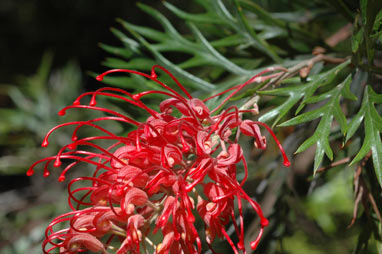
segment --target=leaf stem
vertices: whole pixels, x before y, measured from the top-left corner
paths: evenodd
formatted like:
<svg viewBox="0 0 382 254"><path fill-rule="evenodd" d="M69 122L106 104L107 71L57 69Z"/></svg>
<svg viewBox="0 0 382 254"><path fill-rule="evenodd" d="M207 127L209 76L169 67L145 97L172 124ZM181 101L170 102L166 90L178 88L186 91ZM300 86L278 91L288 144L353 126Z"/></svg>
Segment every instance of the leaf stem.
<svg viewBox="0 0 382 254"><path fill-rule="evenodd" d="M344 158L338 161L334 162L329 165L328 166L319 168L316 172L317 173L321 173L332 168L345 164L348 164L346 163L350 162L351 158L349 157L345 157L347 158Z"/></svg>

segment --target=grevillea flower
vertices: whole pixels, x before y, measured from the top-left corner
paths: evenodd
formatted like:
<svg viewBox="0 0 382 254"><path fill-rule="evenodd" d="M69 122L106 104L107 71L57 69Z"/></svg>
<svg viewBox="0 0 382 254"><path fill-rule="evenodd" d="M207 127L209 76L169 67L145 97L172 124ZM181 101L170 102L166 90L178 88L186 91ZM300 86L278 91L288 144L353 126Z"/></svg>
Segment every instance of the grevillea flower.
<svg viewBox="0 0 382 254"><path fill-rule="evenodd" d="M156 65L152 69L151 75L131 70L110 70L98 76L96 80L102 80L104 76L116 72L125 72L135 75L140 75L157 83L162 89L132 94L122 89L107 87L82 94L70 105L60 111L58 115L65 115L66 111L74 108L101 111L108 115L90 120L70 122L55 126L45 137L42 146L47 146L50 135L57 129L67 126L74 126L72 142L60 149L56 155L39 160L32 165L26 174L33 175L36 164L44 164L44 176L48 176L50 166L59 167L65 162L59 181L64 181L66 173L71 169L81 163L90 164L94 169L94 174L71 180L68 185L69 203L72 211L55 218L46 230L46 238L43 244L44 253L78 253L83 251L102 253L139 253L143 249L148 252L151 247L152 253L201 253L202 245L198 230L194 226L195 216L199 216L205 224L205 235L208 246L212 249L212 242L217 238L226 238L235 253L245 252L244 238L243 202L249 203L260 219L261 228L257 238L251 242L251 248L256 249L268 220L263 215L260 205L245 193L242 187L247 178L248 168L239 140L241 135L253 137L257 148L265 149L266 141L260 130L261 126L266 128L274 138L282 153L285 167L290 164L279 142L270 128L263 123L250 120L243 120L243 114L252 112L252 109L238 109L235 105L222 110L223 105L235 94L250 83L278 76L280 72L266 76L261 76L267 72L283 69L270 68L258 74L246 82L203 100L194 97L164 68ZM149 116L144 122L139 122L116 111L98 106L96 101L99 96L112 97L145 110ZM102 127L104 121L116 121L135 126L134 130L123 136L119 136ZM160 94L169 97L160 103L158 112L144 104L141 99L150 94ZM156 69L162 70L173 80L184 95L157 79ZM81 138L76 133L85 126L97 129L101 135ZM221 104L211 110L205 104L209 99L229 93ZM226 227L233 223L239 242L234 242L226 231ZM244 165L244 177L240 182L237 176L237 163ZM162 233L162 243L153 243L150 239L151 235ZM85 97L90 97L90 102L87 106L80 102Z"/></svg>

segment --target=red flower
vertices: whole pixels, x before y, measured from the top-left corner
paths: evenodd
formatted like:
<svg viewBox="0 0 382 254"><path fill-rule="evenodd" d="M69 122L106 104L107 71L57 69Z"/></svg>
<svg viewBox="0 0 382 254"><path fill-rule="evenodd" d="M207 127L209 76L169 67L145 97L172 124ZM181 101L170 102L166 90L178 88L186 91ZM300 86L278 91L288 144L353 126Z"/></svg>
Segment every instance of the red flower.
<svg viewBox="0 0 382 254"><path fill-rule="evenodd" d="M46 230L46 239L43 245L44 253L54 253L56 248L61 253L76 253L86 251L107 253L111 250L116 253L140 253L141 248L151 248L154 253L201 253L201 241L197 230L194 226L194 210L201 217L205 224L206 241L210 247L216 237L226 238L235 253L240 249L245 252L244 243L243 201L248 202L261 219L261 229L257 238L250 245L255 249L268 222L262 213L260 206L243 191L242 187L247 177L247 166L239 140L241 134L254 137L256 146L263 150L266 146L265 137L261 135L259 126L264 126L274 138L284 157L284 165L289 166L289 162L279 142L269 127L262 123L249 120L242 120L242 114L252 110L239 110L235 105L216 113L234 94L253 81L268 78L259 76L275 69L269 69L255 76L245 83L203 100L192 97L170 72L159 66L153 66L151 75L131 70L111 70L97 77L100 81L107 74L115 72L126 72L145 77L155 82L166 90L152 90L135 94L116 88L103 88L79 96L73 104L62 109L59 114L64 115L68 109L76 108L100 111L109 115L90 120L65 123L54 127L46 136L42 145L47 147L49 137L56 129L71 125L75 126L72 138L72 143L65 146L54 156L39 160L31 166L27 174L32 175L37 164L44 163L44 176L48 176L50 165L58 167L69 159L70 163L66 163L59 180L64 181L66 172L82 162L90 164L94 167L93 175L74 179L69 182L69 204L72 211L53 220ZM145 110L149 116L145 122L139 122L115 111L97 106L96 98L100 96L113 97ZM125 136L119 136L100 126L103 121L117 121L137 127ZM144 104L140 99L145 96L156 93L170 97L160 103L160 112L155 111ZM182 95L157 79L155 69L160 69L170 76L186 96ZM83 126L93 127L100 132L99 136L79 138L76 133ZM222 95L232 91L217 108L210 110L204 103L214 97ZM239 241L235 244L225 230L229 222L234 224ZM239 161L243 163L245 175L241 182L237 179L236 165ZM160 230L163 236L162 243L152 243L148 236ZM89 105L81 105L81 99L86 96L91 96ZM56 231L57 225L67 222L67 228ZM240 223L236 223L235 203L237 204ZM77 182L85 182L79 188ZM154 229L151 233L152 224Z"/></svg>

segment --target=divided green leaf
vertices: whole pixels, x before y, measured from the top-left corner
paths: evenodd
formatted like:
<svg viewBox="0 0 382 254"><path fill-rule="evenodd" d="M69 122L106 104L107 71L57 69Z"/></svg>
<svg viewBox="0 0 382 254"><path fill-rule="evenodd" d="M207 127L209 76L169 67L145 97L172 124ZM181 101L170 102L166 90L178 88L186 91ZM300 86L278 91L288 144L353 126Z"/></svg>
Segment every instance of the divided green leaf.
<svg viewBox="0 0 382 254"><path fill-rule="evenodd" d="M361 148L353 160L352 159L351 165L356 163L363 159L371 149L372 154L372 158L376 175L379 183L382 188L382 144L380 134L382 131L382 118L376 109L375 106L376 103L382 103L382 94L376 94L370 85L365 88L362 104L359 111L353 118L350 122L348 126L348 130L345 142L349 141L363 122L365 136L364 137L363 143Z"/></svg>
<svg viewBox="0 0 382 254"><path fill-rule="evenodd" d="M346 117L342 111L340 103L341 99L344 98L354 100L358 99L350 92L349 86L351 82L351 75L348 75L348 77L334 88L325 93L305 99L303 103L316 103L327 100L327 101L323 106L295 117L281 124L280 126L288 126L295 125L314 120L314 119L321 118L319 123L315 130L314 134L309 138L297 149L296 154L304 151L312 145L316 144L316 148L314 164L314 174L322 162L325 153L331 161L333 158L333 152L329 144L329 137L331 133L334 118L340 126L341 132L345 135L347 131Z"/></svg>
<svg viewBox="0 0 382 254"><path fill-rule="evenodd" d="M259 120L263 122L268 122L276 118L271 125L275 126L301 99L303 99L298 108L295 114L298 114L304 107L309 99L311 98L318 88L331 84L338 72L339 72L349 64L349 61L342 64L335 67L326 72L310 77L311 80L307 83L299 83L299 85L289 85L285 87L279 88L272 90L258 92L259 94L277 96L288 97L283 103L260 117ZM284 82L294 82L299 81L299 78L293 78ZM300 121L295 124L301 123Z"/></svg>

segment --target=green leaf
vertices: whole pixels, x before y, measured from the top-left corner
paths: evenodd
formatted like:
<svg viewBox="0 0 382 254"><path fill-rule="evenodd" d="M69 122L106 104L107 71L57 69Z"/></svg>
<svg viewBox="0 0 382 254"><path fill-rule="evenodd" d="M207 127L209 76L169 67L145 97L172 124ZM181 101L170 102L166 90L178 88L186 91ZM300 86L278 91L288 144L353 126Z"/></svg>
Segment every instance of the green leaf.
<svg viewBox="0 0 382 254"><path fill-rule="evenodd" d="M190 27L196 37L201 43L206 51L210 53L216 60L218 64L232 72L238 75L246 75L250 76L252 72L244 69L238 66L230 61L225 57L218 52L214 48L205 38L197 28L196 26L190 23Z"/></svg>
<svg viewBox="0 0 382 254"><path fill-rule="evenodd" d="M228 72L242 76L243 79L247 79L254 75L254 72L243 68L227 58L214 47L203 35L197 26L191 22L188 23L196 41L193 41L179 34L166 17L154 9L146 5L139 4L140 8L158 20L164 29L165 33L160 32L156 32L152 29L133 25L127 22L119 20L122 24L135 38L141 45L151 52L154 57L156 62L163 65L180 78L184 80L193 87L207 91L213 91L214 85L185 70L186 68L210 66L217 66ZM239 25L221 1L218 1L208 7L208 12L217 14L219 18L236 22L232 27L239 30ZM194 55L178 64L175 64L163 55L163 52L168 52L173 51L186 53ZM243 42L237 35L225 40L216 40L212 42L220 46L224 45L241 44ZM117 60L106 59L108 60L104 63L109 66L122 66L124 62ZM181 15L186 15L177 10L174 6L167 4L174 11ZM220 70L217 73L223 74ZM151 40L149 42L146 38ZM242 35L242 33L237 34Z"/></svg>
<svg viewBox="0 0 382 254"><path fill-rule="evenodd" d="M248 42L241 35L237 34L233 34L235 35L227 36L226 37L213 41L211 41L210 44L214 47L223 47L241 45L242 45Z"/></svg>
<svg viewBox="0 0 382 254"><path fill-rule="evenodd" d="M156 62L162 65L168 69L176 76L187 80L192 83L194 88L197 88L202 90L209 91L215 87L214 85L208 82L203 80L196 76L182 69L178 66L166 58L152 45L146 40L135 30L136 26L132 26L128 23L121 20L120 21L122 24L141 44L141 45L145 47L152 53L156 60Z"/></svg>
<svg viewBox="0 0 382 254"><path fill-rule="evenodd" d="M355 53L357 52L359 47L362 43L364 38L364 28L362 27L352 38L352 52Z"/></svg>
<svg viewBox="0 0 382 254"><path fill-rule="evenodd" d="M130 50L126 48L115 47L113 46L108 45L101 43L99 45L102 49L111 54L119 56L126 58L128 58L132 56L133 52Z"/></svg>
<svg viewBox="0 0 382 254"><path fill-rule="evenodd" d="M131 61L127 62L121 59L113 58L106 58L106 60L102 63L106 66L110 68L121 68L126 69L145 70L151 70L151 67L156 64L154 60L146 58L140 58L136 57L138 58L133 58Z"/></svg>
<svg viewBox="0 0 382 254"><path fill-rule="evenodd" d="M224 25L225 27L229 27L234 30L235 34L241 37L241 39L258 50L267 55L275 61L277 62L281 62L281 60L276 53L274 47L271 47L267 41L264 38L260 37L250 25L247 20L248 19L244 14L240 6L239 2L235 2L237 8L232 8L228 9L221 0L205 1L211 3L208 5L203 5L208 12L201 14L192 14L184 12L179 9L173 5L167 2L164 3L164 5L179 17L191 22L200 23L214 24L219 25ZM229 10L236 11L236 18L231 14ZM285 30L288 28L284 26Z"/></svg>
<svg viewBox="0 0 382 254"><path fill-rule="evenodd" d="M322 162L325 153L331 161L333 158L333 152L329 144L329 137L332 127L333 119L336 119L340 126L342 134L346 134L347 130L346 119L341 109L340 101L342 97L344 98L357 99L350 91L349 88L351 81L351 75L348 75L348 77L334 88L323 94L312 97L305 101L307 103L316 103L328 99L328 100L324 106L297 116L281 124L280 126L288 126L295 125L314 120L314 119L321 118L321 119L313 135L309 138L297 149L296 154L304 151L311 146L315 144L317 145L316 149L314 165L314 174Z"/></svg>
<svg viewBox="0 0 382 254"><path fill-rule="evenodd" d="M219 16L214 13L210 11L206 13L200 14L193 14L187 13L181 10L170 3L168 2L164 2L164 5L177 16L185 20L194 22L212 24L224 24L228 23L226 21L219 18Z"/></svg>
<svg viewBox="0 0 382 254"><path fill-rule="evenodd" d="M382 25L382 10L380 10L375 18L375 19L372 29L373 32L377 32L379 29L380 31L380 29Z"/></svg>
<svg viewBox="0 0 382 254"><path fill-rule="evenodd" d="M363 143L359 151L353 160L352 159L351 165L355 164L364 158L367 153L371 150L373 163L376 175L379 183L382 188L382 144L380 134L382 131L382 118L379 114L374 105L376 103L382 103L382 94L376 94L370 86L366 86L361 107L357 115L353 118L349 124L349 132L347 133L346 140L347 141L353 136L355 132L363 121L365 135Z"/></svg>
<svg viewBox="0 0 382 254"><path fill-rule="evenodd" d="M367 19L367 10L368 0L360 0L360 5L361 13L362 21L363 25L366 25Z"/></svg>
<svg viewBox="0 0 382 254"><path fill-rule="evenodd" d="M240 3L242 7L247 9L259 16L260 19L261 17L261 20L265 21L270 24L278 26L282 28L287 28L287 24L284 21L274 18L270 13L266 11L257 4L254 2L247 0L239 0Z"/></svg>
<svg viewBox="0 0 382 254"><path fill-rule="evenodd" d="M238 1L239 0L234 0L236 7L238 19L240 21L240 25L244 28L250 37L249 37L257 47L259 49L271 57L274 61L279 63L282 61L281 59L267 42L267 41L258 36L254 29L249 25L248 21L243 12L243 10Z"/></svg>
<svg viewBox="0 0 382 254"><path fill-rule="evenodd" d="M178 66L183 69L186 69L194 67L202 66L208 64L213 64L210 60L199 56L195 56L179 64Z"/></svg>
<svg viewBox="0 0 382 254"><path fill-rule="evenodd" d="M130 38L120 31L114 28L111 28L111 32L124 43L125 47L135 53L140 53L139 47L140 47L139 43L138 43L134 40Z"/></svg>
<svg viewBox="0 0 382 254"><path fill-rule="evenodd" d="M311 80L307 83L302 83L299 85L289 85L285 87L272 90L257 92L260 94L266 95L281 96L287 96L288 98L283 103L260 117L259 120L264 122L268 122L275 118L271 126L275 126L284 116L289 113L292 108L302 99L304 100L299 106L295 114L297 114L305 107L306 101L310 99L317 89L323 86L330 84L336 76L339 71L346 67L350 63L347 61L326 72L310 77ZM283 82L286 83L299 81L299 78L292 78Z"/></svg>

